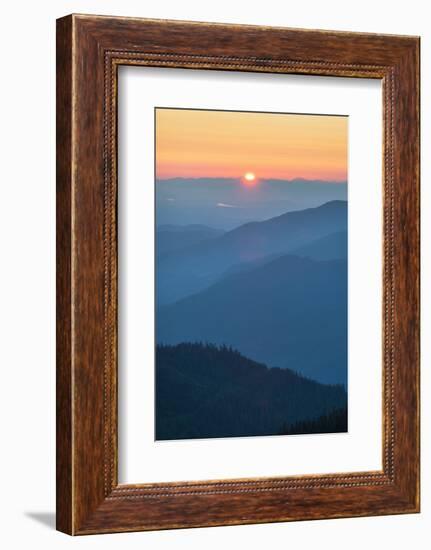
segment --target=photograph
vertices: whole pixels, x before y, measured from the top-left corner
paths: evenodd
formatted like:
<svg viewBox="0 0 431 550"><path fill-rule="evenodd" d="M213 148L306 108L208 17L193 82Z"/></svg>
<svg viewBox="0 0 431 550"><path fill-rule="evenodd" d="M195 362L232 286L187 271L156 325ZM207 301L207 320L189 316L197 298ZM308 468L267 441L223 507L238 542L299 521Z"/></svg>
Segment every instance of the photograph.
<svg viewBox="0 0 431 550"><path fill-rule="evenodd" d="M155 323L156 329L155 392L155 440L170 440L333 433L348 432L348 115L238 111L155 107Z"/></svg>

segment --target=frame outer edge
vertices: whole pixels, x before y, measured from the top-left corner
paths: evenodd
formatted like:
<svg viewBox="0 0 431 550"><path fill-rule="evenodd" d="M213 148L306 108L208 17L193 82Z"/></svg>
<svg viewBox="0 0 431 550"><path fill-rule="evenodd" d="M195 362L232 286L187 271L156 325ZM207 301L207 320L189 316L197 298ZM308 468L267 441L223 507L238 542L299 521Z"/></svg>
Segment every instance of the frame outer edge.
<svg viewBox="0 0 431 550"><path fill-rule="evenodd" d="M73 406L72 393L73 389L72 340L72 168L73 161L72 154L73 135L72 120L73 87L72 76L72 47L73 19L71 15L57 20L56 27L56 148L56 288L56 529L71 535L74 531L73 518L73 462Z"/></svg>
<svg viewBox="0 0 431 550"><path fill-rule="evenodd" d="M399 451L396 455L398 459L397 469L400 474L397 481L412 513L420 512L420 102L420 38L413 38L409 52L401 59L397 69L397 98L395 118L396 142L396 194L398 198L396 202L395 243L397 249L395 271L395 297L398 314L395 320L395 328L397 336L403 343L403 347L396 346L395 350L400 352L396 363L405 367L398 369L396 412Z"/></svg>

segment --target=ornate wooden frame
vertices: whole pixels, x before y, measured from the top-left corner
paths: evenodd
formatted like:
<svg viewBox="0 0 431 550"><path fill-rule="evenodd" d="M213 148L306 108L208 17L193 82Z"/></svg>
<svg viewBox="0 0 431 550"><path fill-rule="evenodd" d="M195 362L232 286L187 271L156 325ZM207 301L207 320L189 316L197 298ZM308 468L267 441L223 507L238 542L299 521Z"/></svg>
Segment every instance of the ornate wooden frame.
<svg viewBox="0 0 431 550"><path fill-rule="evenodd" d="M419 512L419 38L414 37L123 18L71 15L57 21L57 529L70 534L80 534L235 524ZM117 67L123 64L272 73L290 73L382 79L384 108L384 155L383 376L383 470L372 472L198 482L119 485L117 478L117 344L116 157L116 113Z"/></svg>

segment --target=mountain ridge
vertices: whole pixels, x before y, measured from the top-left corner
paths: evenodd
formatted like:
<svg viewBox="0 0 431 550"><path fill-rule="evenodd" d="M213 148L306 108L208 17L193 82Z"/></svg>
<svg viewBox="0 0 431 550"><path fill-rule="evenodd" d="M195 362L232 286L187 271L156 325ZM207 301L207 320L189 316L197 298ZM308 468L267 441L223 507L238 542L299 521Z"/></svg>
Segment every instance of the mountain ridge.
<svg viewBox="0 0 431 550"><path fill-rule="evenodd" d="M335 385L323 385L308 379L288 369L269 368L264 364L253 361L236 350L225 346L220 347L210 344L184 342L175 346L158 346L156 350L157 363L156 378L156 440L216 437L237 437L267 435L279 435L283 433L300 433L301 423L314 422L314 433L326 433L330 431L346 431L343 427L334 429L333 424L320 420L326 417L330 420L335 411L346 410L347 396L343 387Z"/></svg>
<svg viewBox="0 0 431 550"><path fill-rule="evenodd" d="M164 256L156 265L158 282L157 305L164 305L175 302L184 297L195 293L211 285L233 265L260 259L272 254L287 253L312 241L338 231L347 230L347 201L330 201L318 207L287 213L262 221L246 223L211 240L205 240L182 250Z"/></svg>
<svg viewBox="0 0 431 550"><path fill-rule="evenodd" d="M253 360L263 362L272 367L290 368L323 383L347 383L347 263L345 259L319 261L290 255L284 255L250 271L235 273L225 277L202 291L160 308L157 313L156 326L157 342L174 345L184 341L205 341L232 346Z"/></svg>
<svg viewBox="0 0 431 550"><path fill-rule="evenodd" d="M240 178L170 178L156 181L156 207L158 223L184 224L197 223L218 227L229 230L242 224L249 220L261 220L270 218L288 211L296 211L316 206L335 199L347 200L347 183L318 180L302 180L260 179L255 186L246 186Z"/></svg>

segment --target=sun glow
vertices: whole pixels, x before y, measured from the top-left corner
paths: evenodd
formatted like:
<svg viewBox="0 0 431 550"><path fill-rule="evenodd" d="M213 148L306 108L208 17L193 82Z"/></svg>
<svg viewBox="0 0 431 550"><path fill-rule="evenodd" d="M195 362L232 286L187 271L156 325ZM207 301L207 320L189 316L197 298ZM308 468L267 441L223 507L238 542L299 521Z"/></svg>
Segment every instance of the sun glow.
<svg viewBox="0 0 431 550"><path fill-rule="evenodd" d="M244 175L244 179L247 183L251 183L255 182L256 178L255 174L252 172L246 172Z"/></svg>

